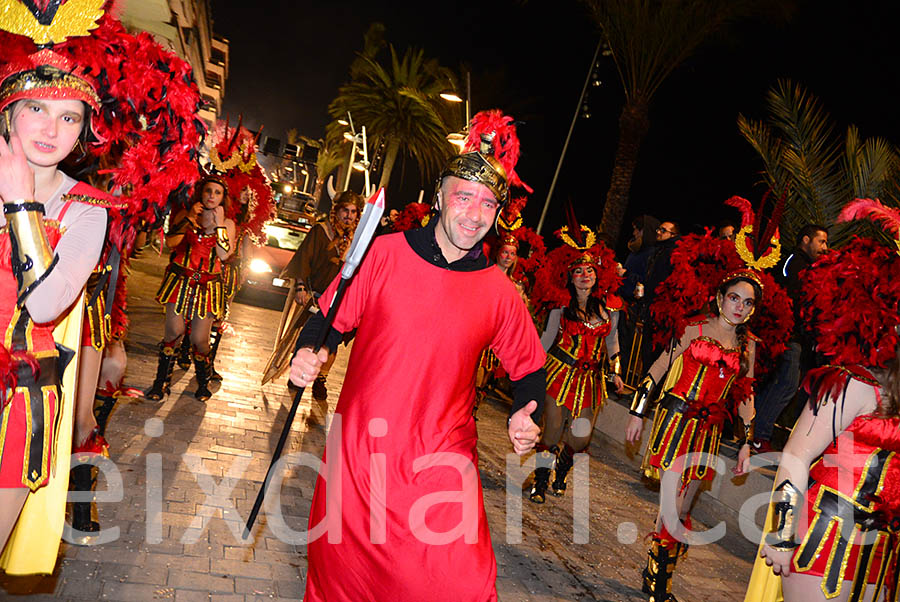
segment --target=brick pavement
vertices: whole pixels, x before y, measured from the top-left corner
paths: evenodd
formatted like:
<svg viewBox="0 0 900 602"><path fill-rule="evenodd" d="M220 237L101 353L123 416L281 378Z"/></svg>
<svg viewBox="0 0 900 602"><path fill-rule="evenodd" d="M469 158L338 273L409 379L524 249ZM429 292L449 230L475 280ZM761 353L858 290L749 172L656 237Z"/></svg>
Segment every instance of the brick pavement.
<svg viewBox="0 0 900 602"><path fill-rule="evenodd" d="M238 537L265 471L290 403L283 379L261 388L258 384L279 316L272 310L236 303L230 312L236 333L223 339L218 366L226 380L206 405L193 399L193 372L175 371L172 394L162 403L128 399L118 405L107 427L112 459L121 478L121 499L97 504L103 529L117 530L111 542L85 547L62 543L55 574L42 577L0 577L0 600L147 600L206 601L297 600L302 597L306 564L304 545L278 539L263 512L248 543ZM513 509L518 506L522 515L521 541L515 540L516 529L507 530L506 464L509 447L505 432L505 406L491 399L479 408L479 450L485 503L498 562L498 590L502 601L597 600L644 601L637 578L646 553L642 537L652 529L657 499L613 446L595 437L588 464L589 500L573 518L573 492L565 498L551 497L542 507L511 495ZM755 546L732 533L716 545L694 546L675 576L674 591L683 602L741 600ZM136 260L130 282L129 304L132 327L127 344L129 359L127 385L144 388L151 383L156 367L156 344L162 333L162 310L152 301L164 264L158 256ZM306 467L286 468L281 490L282 529L304 530L313 488L313 472ZM287 451L321 455L330 407L320 407L307 396L301 404ZM331 405L345 369L347 351L342 349L329 380ZM588 525L587 543L573 543L573 519ZM98 490L106 490L113 479L101 479Z"/></svg>

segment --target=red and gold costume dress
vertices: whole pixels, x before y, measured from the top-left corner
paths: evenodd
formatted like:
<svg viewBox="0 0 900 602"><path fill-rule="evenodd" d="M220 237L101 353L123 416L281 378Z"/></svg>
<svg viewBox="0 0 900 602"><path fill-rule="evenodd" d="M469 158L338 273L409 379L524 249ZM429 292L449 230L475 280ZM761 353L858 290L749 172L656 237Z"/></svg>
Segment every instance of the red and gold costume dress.
<svg viewBox="0 0 900 602"><path fill-rule="evenodd" d="M32 492L48 483L60 424L58 417L58 398L61 373L60 356L54 337L54 329L70 313L65 311L55 320L44 323L35 323L27 309L17 307L17 281L11 265L11 243L8 228L5 224L0 230L0 323L3 327L3 346L14 354L29 356L36 360L39 370L34 372L24 363L17 368L18 381L14 390L5 397L0 419L0 488L28 487ZM65 215L77 214L74 219L83 219L89 209L91 222L102 227L106 218L93 206L102 206L108 202L107 195L85 184L65 178L59 190L45 205L52 218L44 218L43 223L51 248L55 250L66 229ZM71 262L79 265L90 260L91 247L99 246L80 238L65 250ZM90 236L89 227L80 229L76 236ZM86 257L74 257L75 246ZM55 291L42 291L35 293L54 296ZM73 295L77 292L59 291L60 296ZM56 269L66 269L70 263L60 263Z"/></svg>
<svg viewBox="0 0 900 602"><path fill-rule="evenodd" d="M714 339L702 334L703 326L701 322L699 336L692 340L684 351L673 363L663 389L664 394L656 413L643 468L648 477L659 478L661 472L674 466L681 472L684 483L691 479L710 480L716 475L711 465L718 452L722 425L728 413L726 400L729 389L737 377L740 367L740 350L726 348ZM689 458L690 466L682 466L682 455L700 453L700 455Z"/></svg>
<svg viewBox="0 0 900 602"><path fill-rule="evenodd" d="M57 360L59 356L52 333L56 323L34 324L27 312L17 308L17 283L11 267L10 236L5 225L0 231L0 322L4 328L4 344L9 350L26 352L37 360L39 369L36 381L28 369L19 368L19 383L2 411L2 428L0 432L0 488L16 488L25 486L33 491L47 483L56 434L57 394L58 377ZM59 221L46 220L44 225L51 247L55 248L61 236Z"/></svg>
<svg viewBox="0 0 900 602"><path fill-rule="evenodd" d="M828 598L838 596L844 580L853 580L854 590L861 590L864 584L886 584L891 592L897 589L897 565L900 554L900 457L900 417L884 418L869 414L856 417L810 468L810 484L806 497L805 517L800 523L810 525L793 557L792 572L824 577L821 588Z"/></svg>
<svg viewBox="0 0 900 602"><path fill-rule="evenodd" d="M200 229L188 227L181 241L172 253L162 283L156 296L156 301L162 305L173 303L176 314L183 316L186 321L195 318L203 319L209 316L219 318L223 317L225 302L222 262L216 252L217 239L215 233L207 234Z"/></svg>
<svg viewBox="0 0 900 602"><path fill-rule="evenodd" d="M585 406L594 409L603 404L607 398L606 383L606 351L604 344L608 335L612 332L613 312L620 310L624 304L619 298L610 296L607 300L605 306L609 316L607 320L594 324L583 321L572 321L561 315L559 333L553 346L548 350L545 365L547 376L547 395L556 400L556 405L567 407L574 419L580 415Z"/></svg>

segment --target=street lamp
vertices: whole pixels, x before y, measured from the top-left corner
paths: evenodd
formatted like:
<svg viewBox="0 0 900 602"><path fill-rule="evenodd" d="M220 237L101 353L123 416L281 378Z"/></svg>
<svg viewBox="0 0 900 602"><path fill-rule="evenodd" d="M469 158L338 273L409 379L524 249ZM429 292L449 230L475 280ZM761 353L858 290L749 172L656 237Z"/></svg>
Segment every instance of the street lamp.
<svg viewBox="0 0 900 602"><path fill-rule="evenodd" d="M558 162L554 175L552 179L536 230L539 235L541 232L552 196L573 131L576 122L580 111L584 110L582 104L592 76L598 65L597 60L599 54L603 46L603 38L598 43L580 95L576 107ZM595 81L599 82L599 78L595 78ZM590 117L587 113L584 117Z"/></svg>
<svg viewBox="0 0 900 602"><path fill-rule="evenodd" d="M456 103L465 102L465 123L462 132L448 134L447 139L451 144L460 147L460 152L465 145L470 121L470 109L471 85L470 72L466 71L466 99L460 98L457 93L450 91L439 94L441 98L447 101Z"/></svg>
<svg viewBox="0 0 900 602"><path fill-rule="evenodd" d="M343 137L353 143L351 151L347 173L345 180L344 190L349 189L350 177L352 173L351 169L364 172L365 178L365 187L364 192L365 196L370 196L370 190L369 172L370 162L368 158L366 128L364 125L359 133L349 132L344 132ZM356 161L358 152L362 155L361 161Z"/></svg>

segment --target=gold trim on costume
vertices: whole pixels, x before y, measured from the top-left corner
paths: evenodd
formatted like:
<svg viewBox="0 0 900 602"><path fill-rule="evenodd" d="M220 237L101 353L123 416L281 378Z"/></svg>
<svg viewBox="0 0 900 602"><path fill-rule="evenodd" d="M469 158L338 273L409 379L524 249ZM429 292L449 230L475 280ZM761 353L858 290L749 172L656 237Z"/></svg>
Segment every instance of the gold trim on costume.
<svg viewBox="0 0 900 602"><path fill-rule="evenodd" d="M214 167L221 172L226 172L236 167L245 173L250 173L256 165L257 161L256 153L252 153L247 160L243 160L243 156L249 148L248 144L246 141L240 148L235 150L228 159L223 160L220 155L217 148L214 145L209 152L210 159Z"/></svg>
<svg viewBox="0 0 900 602"><path fill-rule="evenodd" d="M38 45L63 42L70 37L89 36L91 30L95 29L104 13L103 6L106 0L69 0L59 6L48 25L41 24L33 13L21 2L14 0L0 0L0 12L3 16L1 28L11 33L29 37Z"/></svg>
<svg viewBox="0 0 900 602"><path fill-rule="evenodd" d="M589 228L581 224L580 228L583 233L585 233L585 243L583 246L579 246L569 234L568 235L569 230L568 226L563 226L560 231L560 238L568 245L578 250L588 250L596 244L596 234Z"/></svg>
<svg viewBox="0 0 900 602"><path fill-rule="evenodd" d="M749 224L742 227L735 236L734 244L739 255L749 268L759 270L769 269L777 265L781 254L781 249L780 240L777 236L773 236L770 242L771 248L758 259L755 258L747 243L747 234L753 233L753 226Z"/></svg>
<svg viewBox="0 0 900 602"><path fill-rule="evenodd" d="M80 203L104 208L117 209L122 209L127 208L127 203L122 202L120 203L110 201L96 198L88 195L63 194L61 198L64 201L72 201Z"/></svg>

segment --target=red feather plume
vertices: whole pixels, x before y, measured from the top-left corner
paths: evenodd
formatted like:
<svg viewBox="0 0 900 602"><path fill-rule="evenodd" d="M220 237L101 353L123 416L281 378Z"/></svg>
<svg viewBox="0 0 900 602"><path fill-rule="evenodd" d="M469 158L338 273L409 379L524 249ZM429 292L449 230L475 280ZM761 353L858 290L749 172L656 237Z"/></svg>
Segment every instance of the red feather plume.
<svg viewBox="0 0 900 602"><path fill-rule="evenodd" d="M882 224L885 230L892 234L896 238L900 238L900 213L897 209L885 206L877 199L864 199L860 198L849 203L843 208L838 217L838 222L843 222L861 219L869 219Z"/></svg>
<svg viewBox="0 0 900 602"><path fill-rule="evenodd" d="M520 156L520 144L517 134L514 120L511 116L505 115L498 108L477 113L471 120L464 152L479 151L481 143L481 135L493 133L494 156L498 159L506 171L508 182L511 187L521 187L530 193L534 190L523 182L515 171L516 166Z"/></svg>

